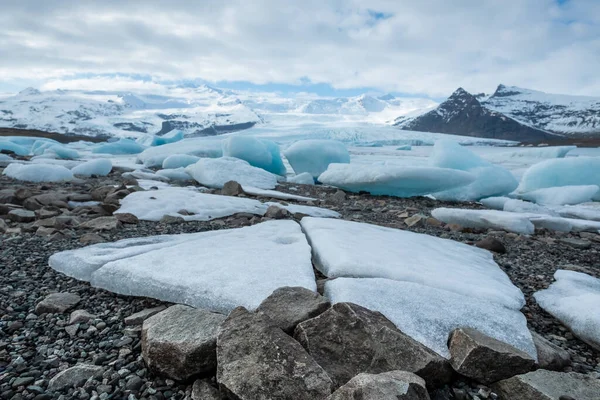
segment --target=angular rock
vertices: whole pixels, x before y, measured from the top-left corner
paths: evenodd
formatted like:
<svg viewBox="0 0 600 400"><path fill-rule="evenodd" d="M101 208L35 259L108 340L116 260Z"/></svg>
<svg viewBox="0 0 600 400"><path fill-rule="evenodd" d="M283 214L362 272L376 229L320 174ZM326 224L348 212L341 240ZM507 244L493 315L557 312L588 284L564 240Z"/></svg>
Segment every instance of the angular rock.
<svg viewBox="0 0 600 400"><path fill-rule="evenodd" d="M101 377L104 371L104 367L87 364L79 364L60 372L49 381L48 388L49 391L55 391L81 384L91 378Z"/></svg>
<svg viewBox="0 0 600 400"><path fill-rule="evenodd" d="M35 312L38 315L46 313L63 313L68 310L72 308L80 302L81 298L77 294L69 293L52 293L47 296L40 302L36 305Z"/></svg>
<svg viewBox="0 0 600 400"><path fill-rule="evenodd" d="M530 371L536 362L528 354L510 345L497 340L471 328L463 327L454 330L450 335L448 344L451 356L450 362L455 371L465 376L484 384L488 384Z"/></svg>
<svg viewBox="0 0 600 400"><path fill-rule="evenodd" d="M88 322L90 320L95 318L95 315L94 315L90 313L85 310L75 310L70 314L69 325L84 323Z"/></svg>
<svg viewBox="0 0 600 400"><path fill-rule="evenodd" d="M5 232L9 229L8 225L6 223L3 219L0 219L0 232L4 233Z"/></svg>
<svg viewBox="0 0 600 400"><path fill-rule="evenodd" d="M325 399L331 392L332 381L327 374L300 345L280 329L265 315L251 313L243 307L238 307L232 311L223 324L217 342L217 357L218 361L217 380L223 393L230 398L243 400L266 399L296 400L313 399Z"/></svg>
<svg viewBox="0 0 600 400"><path fill-rule="evenodd" d="M101 236L95 233L85 233L87 234L83 234L80 238L79 241L84 244L94 244L106 242L106 240Z"/></svg>
<svg viewBox="0 0 600 400"><path fill-rule="evenodd" d="M413 227L425 225L424 224L427 219L427 216L420 214L416 214L406 219L405 218L404 223L409 227Z"/></svg>
<svg viewBox="0 0 600 400"><path fill-rule="evenodd" d="M142 329L142 355L149 368L157 373L162 374L176 380L185 380L196 375L209 372L216 368L216 343L219 326L224 319L224 315L214 313L182 305L175 305L145 320Z"/></svg>
<svg viewBox="0 0 600 400"><path fill-rule="evenodd" d="M78 227L91 229L96 230L114 230L120 227L122 225L117 218L113 216L108 216L104 217L99 217L85 222L79 225Z"/></svg>
<svg viewBox="0 0 600 400"><path fill-rule="evenodd" d="M391 371L375 375L363 373L356 376L326 399L329 400L355 400L359 399L370 400L430 400L424 380L420 377L412 373L404 371Z"/></svg>
<svg viewBox="0 0 600 400"><path fill-rule="evenodd" d="M495 238L490 236L489 236L475 243L475 246L484 249L494 252L502 254L506 253L506 249L502 242Z"/></svg>
<svg viewBox="0 0 600 400"><path fill-rule="evenodd" d="M337 190L335 193L330 196L330 200L333 202L337 203L341 203L345 201L346 197L346 193L345 192L341 190Z"/></svg>
<svg viewBox="0 0 600 400"><path fill-rule="evenodd" d="M35 213L32 211L27 210L23 209L15 209L10 211L9 211L7 215L10 220L14 222L24 223L29 222L31 222L35 220Z"/></svg>
<svg viewBox="0 0 600 400"><path fill-rule="evenodd" d="M130 213L118 213L113 215L115 218L122 223L129 224L137 224L139 223L139 219L134 215Z"/></svg>
<svg viewBox="0 0 600 400"><path fill-rule="evenodd" d="M229 181L224 184L224 185L221 191L222 196L223 195L232 196L239 196L240 194L244 194L244 192L242 186L238 182L234 181Z"/></svg>
<svg viewBox="0 0 600 400"><path fill-rule="evenodd" d="M432 388L449 381L452 375L452 370L448 361L420 343L400 331L394 324L381 314L351 303L338 303L317 317L300 323L296 328L294 336L326 371L334 382L334 387L339 387L360 373L379 373L400 370L414 373L425 379L428 387Z"/></svg>
<svg viewBox="0 0 600 400"><path fill-rule="evenodd" d="M66 194L55 192L46 193L37 195L27 198L23 203L24 208L34 211L42 208L45 206L49 206L61 208L68 208L67 199Z"/></svg>
<svg viewBox="0 0 600 400"><path fill-rule="evenodd" d="M561 400L570 398L578 400L598 400L600 397L600 380L588 375L576 373L566 373L550 371L541 369L525 374L516 376L496 383L492 387L497 394L503 399L544 400Z"/></svg>
<svg viewBox="0 0 600 400"><path fill-rule="evenodd" d="M102 202L109 194L114 192L118 189L113 186L102 186L104 187L99 187L91 191L91 195L93 200Z"/></svg>
<svg viewBox="0 0 600 400"><path fill-rule="evenodd" d="M533 341L536 347L539 367L543 369L560 371L571 364L571 359L570 355L567 351L547 340L540 335L532 331L532 335Z"/></svg>
<svg viewBox="0 0 600 400"><path fill-rule="evenodd" d="M152 308L148 308L133 314L125 318L124 321L125 325L140 325L147 319L160 312L164 311L167 307L162 305L157 307Z"/></svg>
<svg viewBox="0 0 600 400"><path fill-rule="evenodd" d="M321 295L303 287L283 287L276 290L268 297L264 300L256 310L257 313L263 313L272 319L275 324L288 334L292 334L295 328L299 323L319 315L330 307L329 301Z"/></svg>
<svg viewBox="0 0 600 400"><path fill-rule="evenodd" d="M163 224L178 224L185 223L185 219L181 217L177 216L165 215L158 221Z"/></svg>
<svg viewBox="0 0 600 400"><path fill-rule="evenodd" d="M590 241L585 239L567 238L563 238L558 240L559 242L567 245L577 249L585 250L591 248L591 243Z"/></svg>
<svg viewBox="0 0 600 400"><path fill-rule="evenodd" d="M36 231L36 235L45 237L53 235L57 231L53 228L49 228L41 226Z"/></svg>
<svg viewBox="0 0 600 400"><path fill-rule="evenodd" d="M16 204L18 200L16 195L15 194L16 191L13 189L1 189L0 192L0 203L7 204L5 203Z"/></svg>
<svg viewBox="0 0 600 400"><path fill-rule="evenodd" d="M192 387L191 398L193 400L221 400L221 398L219 390L215 388L205 379L201 380L200 379L195 381Z"/></svg>
<svg viewBox="0 0 600 400"><path fill-rule="evenodd" d="M53 217L57 216L61 214L61 209L57 207L51 206L46 206L34 211L37 218L42 219L44 219Z"/></svg>
<svg viewBox="0 0 600 400"><path fill-rule="evenodd" d="M274 205L270 205L272 206L269 206L264 216L264 217L269 218L278 219L282 219L289 215L289 211L287 211L287 210Z"/></svg>

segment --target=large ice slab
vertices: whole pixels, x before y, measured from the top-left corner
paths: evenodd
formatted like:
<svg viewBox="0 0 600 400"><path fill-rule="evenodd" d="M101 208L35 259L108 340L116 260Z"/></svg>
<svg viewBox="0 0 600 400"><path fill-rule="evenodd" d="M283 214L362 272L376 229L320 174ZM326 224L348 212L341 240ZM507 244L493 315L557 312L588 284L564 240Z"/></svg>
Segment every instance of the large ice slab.
<svg viewBox="0 0 600 400"><path fill-rule="evenodd" d="M564 186L574 186L593 185L600 186L600 157L571 157L573 158L553 159L544 161L531 166L524 174L517 190L517 192L521 194L533 191L539 189ZM596 194L593 200L600 200L600 194Z"/></svg>
<svg viewBox="0 0 600 400"><path fill-rule="evenodd" d="M533 296L541 307L560 321L572 331L578 337L600 351L600 280L584 273L558 269L554 275L556 281L547 289L536 292Z"/></svg>
<svg viewBox="0 0 600 400"><path fill-rule="evenodd" d="M132 140L128 139L121 139L117 141L101 144L91 150L94 153L98 153L118 155L129 154L138 154L144 150L144 146L141 145Z"/></svg>
<svg viewBox="0 0 600 400"><path fill-rule="evenodd" d="M165 169L156 171L156 175L164 177L170 180L177 181L192 181L193 179L186 171L184 167L179 167L181 168Z"/></svg>
<svg viewBox="0 0 600 400"><path fill-rule="evenodd" d="M264 215L267 207L257 200L227 196L215 195L198 192L192 189L171 187L158 190L133 192L121 200L121 207L114 213L130 213L142 220L158 221L165 215L182 217L185 221L206 221L224 217L243 212L259 215ZM182 210L186 210L190 215L178 214Z"/></svg>
<svg viewBox="0 0 600 400"><path fill-rule="evenodd" d="M415 282L406 282L377 278L365 279L339 278L325 283L325 295L332 303L351 302L382 313L402 331L444 357L450 357L447 345L448 336L455 328L467 326L478 330L492 337L516 347L537 358L535 347L524 316L519 310L505 307L497 303L484 300L478 297L449 291Z"/></svg>
<svg viewBox="0 0 600 400"><path fill-rule="evenodd" d="M432 216L441 221L450 224L457 224L468 228L505 230L511 232L523 234L533 234L535 229L534 225L529 219L527 215L496 210L476 210L452 208L437 208L432 211Z"/></svg>
<svg viewBox="0 0 600 400"><path fill-rule="evenodd" d="M293 214L298 213L306 215L311 217L324 218L340 218L341 216L338 212L324 208L317 207L313 206L307 206L303 205L291 204L284 205L279 203L273 202L268 202L264 204L268 206L273 205L285 209Z"/></svg>
<svg viewBox="0 0 600 400"><path fill-rule="evenodd" d="M222 139L218 138L210 138L201 137L197 138L184 139L180 141L146 149L138 155L137 159L147 167L161 167L165 159L171 155L180 154L186 154L198 157L216 158L222 156Z"/></svg>
<svg viewBox="0 0 600 400"><path fill-rule="evenodd" d="M291 183L310 185L314 185L314 179L310 173L306 172L299 174L288 178L287 181Z"/></svg>
<svg viewBox="0 0 600 400"><path fill-rule="evenodd" d="M202 185L212 188L222 188L226 182L234 180L244 186L249 186L261 189L273 189L277 184L277 176L262 169L252 166L244 160L226 157L212 159L208 158L201 159L196 163L186 167L186 172Z"/></svg>
<svg viewBox="0 0 600 400"><path fill-rule="evenodd" d="M348 164L331 164L327 170L317 178L322 183L341 188L348 191L355 192L365 191L375 195L387 195L401 197L419 196L467 185L475 180L475 176L468 172L452 169L429 167L406 167L383 164L368 165Z"/></svg>
<svg viewBox="0 0 600 400"><path fill-rule="evenodd" d="M520 290L513 285L508 277L496 264L490 252L454 241L411 232L362 223L339 220L308 218L303 218L301 224L313 249L313 255L316 267L325 275L329 277L382 278L418 283L492 302L517 310L524 306L524 298Z"/></svg>
<svg viewBox="0 0 600 400"><path fill-rule="evenodd" d="M493 196L495 197L491 197L480 199L479 202L485 206L489 208L499 210L503 210L504 206L507 201L511 200L511 198L503 196Z"/></svg>
<svg viewBox="0 0 600 400"><path fill-rule="evenodd" d="M600 187L596 185L580 185L578 186L564 186L547 188L534 190L520 195L520 198L543 205L575 205L592 201L597 195L600 190Z"/></svg>
<svg viewBox="0 0 600 400"><path fill-rule="evenodd" d="M108 159L95 159L83 163L71 169L71 171L74 175L91 176L91 175L104 176L108 175L112 169L112 162Z"/></svg>
<svg viewBox="0 0 600 400"><path fill-rule="evenodd" d="M231 136L223 141L222 145L224 157L233 157L247 161L252 166L263 169L274 174L284 176L286 173L286 169L282 160L279 147L275 142L268 140L255 138L248 136Z"/></svg>
<svg viewBox="0 0 600 400"><path fill-rule="evenodd" d="M41 141L36 141L32 148L32 153L35 155L40 156L42 155L50 158L69 159L76 159L80 157L79 153L73 149L60 144L54 144L51 142Z"/></svg>
<svg viewBox="0 0 600 400"><path fill-rule="evenodd" d="M284 200L291 200L307 202L310 201L316 201L316 199L308 197L272 190L261 189L249 186L243 186L244 193L251 195L274 198Z"/></svg>
<svg viewBox="0 0 600 400"><path fill-rule="evenodd" d="M172 238L162 239L157 248L148 242L120 258L107 262L100 265L90 276L90 283L94 286L125 295L144 296L225 313L240 305L253 310L276 289L285 286L300 286L316 292L316 284L311 261L311 250L298 224L290 220L282 221L271 221L244 228L204 232L190 235L188 240L167 246ZM114 246L117 254L124 255L123 243L116 242L111 244L96 245L60 253L51 257L49 266L60 271L76 271L79 263L89 270L89 260L97 260L110 253L110 249Z"/></svg>
<svg viewBox="0 0 600 400"><path fill-rule="evenodd" d="M25 156L29 154L29 149L25 147L18 144L14 143L11 141L0 138L0 151L4 150L12 152L20 156Z"/></svg>
<svg viewBox="0 0 600 400"><path fill-rule="evenodd" d="M68 168L59 165L43 164L23 164L11 163L4 169L3 174L11 178L24 181L37 182L52 182L69 181L73 179L73 173Z"/></svg>
<svg viewBox="0 0 600 400"><path fill-rule="evenodd" d="M350 156L346 148L343 143L333 140L328 140L314 139L312 140L300 140L291 145L284 153L295 173L300 174L306 172L310 173L314 178L318 178L323 172L327 170L329 165L335 163L350 163Z"/></svg>
<svg viewBox="0 0 600 400"><path fill-rule="evenodd" d="M436 142L431 156L429 160L429 164L434 167L455 169L469 172L475 176L475 180L467 185L432 194L437 199L451 201L476 201L486 197L505 195L515 190L518 186L518 182L511 172L500 166L491 163L483 159L471 151L455 142L447 140L441 140Z"/></svg>
<svg viewBox="0 0 600 400"><path fill-rule="evenodd" d="M197 162L201 158L192 155L184 154L174 154L165 158L162 164L162 169L174 169L179 168L186 167Z"/></svg>

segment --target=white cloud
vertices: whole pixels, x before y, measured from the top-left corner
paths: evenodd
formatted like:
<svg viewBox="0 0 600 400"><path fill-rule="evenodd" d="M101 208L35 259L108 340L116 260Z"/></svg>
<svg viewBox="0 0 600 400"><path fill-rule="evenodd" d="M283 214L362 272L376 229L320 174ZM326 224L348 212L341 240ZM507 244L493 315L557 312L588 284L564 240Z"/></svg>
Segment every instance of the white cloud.
<svg viewBox="0 0 600 400"><path fill-rule="evenodd" d="M306 78L315 83L327 83L336 88L372 87L378 90L445 96L460 85L474 92L493 90L499 82L553 92L600 95L600 3L596 0L571 0L560 6L556 0L439 0L407 1L313 0L282 2L275 0L204 2L147 0L143 2L107 0L100 2L45 0L18 2L6 2L0 15L0 81L45 80L45 87L52 88L66 76L81 74L144 74L159 79L201 78L210 81L249 81L253 83L300 83ZM135 87L141 85L121 78L112 86ZM392 15L376 21L371 11ZM142 88L152 88L153 82L143 82ZM100 84L108 78L98 78Z"/></svg>

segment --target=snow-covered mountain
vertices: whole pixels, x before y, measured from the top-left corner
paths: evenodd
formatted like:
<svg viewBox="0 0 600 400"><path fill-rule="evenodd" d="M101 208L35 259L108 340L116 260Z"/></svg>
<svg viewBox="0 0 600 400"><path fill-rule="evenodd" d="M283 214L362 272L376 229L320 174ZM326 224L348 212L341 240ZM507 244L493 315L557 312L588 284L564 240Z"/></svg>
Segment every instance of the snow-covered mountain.
<svg viewBox="0 0 600 400"><path fill-rule="evenodd" d="M573 136L595 136L600 135L600 97L592 97L548 94L543 92L511 86L499 85L494 94L481 103L486 107L502 113L529 126L556 133Z"/></svg>
<svg viewBox="0 0 600 400"><path fill-rule="evenodd" d="M541 130L521 123L499 112L489 109L482 105L476 97L460 87L445 101L433 110L413 118L400 117L396 119L394 124L402 129L416 131L447 133L486 138L513 140L524 142L538 141L550 138L550 134Z"/></svg>

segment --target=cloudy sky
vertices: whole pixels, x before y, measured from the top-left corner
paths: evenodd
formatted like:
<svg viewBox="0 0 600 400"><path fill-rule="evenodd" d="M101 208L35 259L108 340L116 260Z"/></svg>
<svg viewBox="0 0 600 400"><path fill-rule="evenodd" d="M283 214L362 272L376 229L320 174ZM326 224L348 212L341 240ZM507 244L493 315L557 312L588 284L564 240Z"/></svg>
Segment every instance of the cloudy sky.
<svg viewBox="0 0 600 400"><path fill-rule="evenodd" d="M322 0L282 1L278 0L128 1L9 0L2 3L0 20L0 92L17 91L29 85L42 88L153 89L165 83L185 81L207 82L222 87L290 92L312 92L324 95L351 95L367 91L399 93L436 98L445 97L460 85L471 92L491 92L500 83L559 93L600 96L600 0Z"/></svg>

